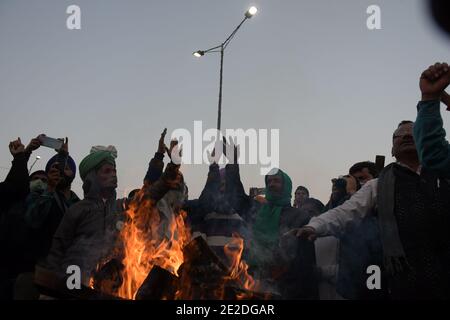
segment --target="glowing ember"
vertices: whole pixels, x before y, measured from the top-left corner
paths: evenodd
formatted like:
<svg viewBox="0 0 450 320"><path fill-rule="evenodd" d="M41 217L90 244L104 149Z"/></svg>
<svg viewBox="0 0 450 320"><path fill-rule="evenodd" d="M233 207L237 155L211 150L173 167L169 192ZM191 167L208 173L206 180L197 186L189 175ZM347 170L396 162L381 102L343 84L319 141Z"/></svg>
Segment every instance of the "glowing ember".
<svg viewBox="0 0 450 320"><path fill-rule="evenodd" d="M89 288L94 289L94 277L90 277L89 282L89 286L88 284Z"/></svg>

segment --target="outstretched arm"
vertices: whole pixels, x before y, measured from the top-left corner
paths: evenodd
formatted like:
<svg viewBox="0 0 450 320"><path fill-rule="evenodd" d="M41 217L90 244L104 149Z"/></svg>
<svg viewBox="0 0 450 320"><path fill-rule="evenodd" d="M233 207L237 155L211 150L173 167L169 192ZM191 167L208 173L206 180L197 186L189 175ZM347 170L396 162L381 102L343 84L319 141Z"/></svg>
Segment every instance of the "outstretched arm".
<svg viewBox="0 0 450 320"><path fill-rule="evenodd" d="M155 154L153 159L151 159L146 175L144 179L144 184L150 184L156 182L161 176L163 172L164 164L163 159L164 161L164 155L166 148L164 141L165 136L168 130L165 128L161 135L160 139L159 139L157 152Z"/></svg>
<svg viewBox="0 0 450 320"><path fill-rule="evenodd" d="M449 96L444 90L450 84L450 69L448 65L444 63L443 64L437 63L423 72L420 81L420 88L422 92L422 99L417 106L418 112L416 121L414 127L414 137L419 157L423 166L432 170L446 177L450 177L450 146L446 138L446 133L443 127L443 122L440 111L440 102L441 100L450 107Z"/></svg>
<svg viewBox="0 0 450 320"><path fill-rule="evenodd" d="M312 241L319 237L331 235L338 237L343 234L348 226L354 224L358 224L368 215L372 212L376 204L378 179L373 179L367 183L348 200L341 205L326 212L316 217L312 218L310 222L305 226L301 228L292 230L284 234L285 237L290 234L294 234L298 237Z"/></svg>
<svg viewBox="0 0 450 320"><path fill-rule="evenodd" d="M168 163L164 172L161 176L156 182L149 185L144 183L144 192L145 198L150 200L155 203L162 199L167 192L172 189L181 189L184 182L183 177L180 171L180 163L174 163L174 158L177 154L175 161L181 159L182 150L178 146L178 141L172 141L170 149L167 150L172 161Z"/></svg>
<svg viewBox="0 0 450 320"><path fill-rule="evenodd" d="M248 214L251 203L251 199L246 193L243 185L241 180L238 161L239 155L239 147L230 137L230 144L226 143L226 155L229 160L229 164L227 164L226 169L226 186L225 190L227 199L235 210L244 218Z"/></svg>
<svg viewBox="0 0 450 320"><path fill-rule="evenodd" d="M10 152L13 157L12 166L4 182L0 183L0 201L2 205L9 203L13 200L24 198L29 192L29 178L27 166L28 160L33 149L29 145L26 149L19 137L17 140L10 142L9 147Z"/></svg>

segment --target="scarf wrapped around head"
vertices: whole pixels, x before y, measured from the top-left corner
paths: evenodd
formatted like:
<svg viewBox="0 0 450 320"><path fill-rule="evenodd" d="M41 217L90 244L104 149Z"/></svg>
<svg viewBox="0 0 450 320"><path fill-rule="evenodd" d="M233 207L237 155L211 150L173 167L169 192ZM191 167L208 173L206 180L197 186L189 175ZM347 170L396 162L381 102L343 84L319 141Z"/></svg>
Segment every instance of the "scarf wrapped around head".
<svg viewBox="0 0 450 320"><path fill-rule="evenodd" d="M117 157L117 149L113 146L104 147L102 146L95 146L92 147L89 155L84 158L81 162L79 166L80 175L82 180L84 181L86 177L89 172L95 169L101 164L105 162L110 164L115 165L115 160Z"/></svg>
<svg viewBox="0 0 450 320"><path fill-rule="evenodd" d="M48 173L55 162L59 162L57 161L62 157L58 154L57 154L51 158L47 163L45 169L45 173L48 174ZM70 168L75 176L76 174L76 164L73 158L69 155L68 157L67 155L67 164ZM35 174L34 172L33 174Z"/></svg>
<svg viewBox="0 0 450 320"><path fill-rule="evenodd" d="M253 229L254 238L259 247L271 249L277 244L279 235L279 225L281 213L284 207L290 206L292 191L292 182L289 176L281 170L279 168L275 175L281 176L283 180L283 187L281 195L275 195L267 189L267 184L268 174L265 178L266 184L266 190L265 194L267 202L259 209Z"/></svg>

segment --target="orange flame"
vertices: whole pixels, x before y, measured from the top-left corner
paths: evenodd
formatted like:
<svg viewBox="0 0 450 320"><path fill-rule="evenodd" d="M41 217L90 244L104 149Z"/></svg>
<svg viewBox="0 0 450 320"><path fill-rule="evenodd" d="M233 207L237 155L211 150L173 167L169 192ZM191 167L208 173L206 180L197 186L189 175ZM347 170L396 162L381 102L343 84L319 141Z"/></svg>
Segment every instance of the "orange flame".
<svg viewBox="0 0 450 320"><path fill-rule="evenodd" d="M95 289L94 285L95 281L94 283L94 278L92 275L89 280L89 284L88 287L92 289Z"/></svg>
<svg viewBox="0 0 450 320"><path fill-rule="evenodd" d="M249 265L242 259L242 255L244 247L244 240L238 234L233 234L232 240L228 244L224 246L224 252L231 262L230 271L229 281L235 281L242 288L251 291L256 291L259 287L259 281L256 281L248 272ZM246 299L251 298L251 294L242 293L237 296L238 299Z"/></svg>
<svg viewBox="0 0 450 320"><path fill-rule="evenodd" d="M120 238L124 257L122 261L124 268L122 272L122 283L117 292L118 297L135 300L139 289L149 274L155 264L177 276L179 268L184 262L183 249L191 239L190 231L185 223L186 213L181 210L165 225L166 221L161 221L160 213L154 202L143 197L142 190L135 198L127 211L127 220L120 234ZM231 284L235 287L247 290L236 295L238 299L247 299L252 298L252 293L259 288L259 283L248 272L249 267L242 257L244 246L244 239L237 234L233 234L231 241L224 248L224 252L229 260L229 272L213 290L212 295L218 299L223 299L225 295L224 289L227 284ZM193 299L189 276L186 280L178 285L175 299ZM92 288L94 284L91 278L90 285ZM211 292L203 294L211 297Z"/></svg>
<svg viewBox="0 0 450 320"><path fill-rule="evenodd" d="M124 256L123 262L124 268L122 275L123 279L122 284L118 291L119 296L126 299L135 299L137 292L154 265L158 265L176 275L179 267L183 262L183 248L190 239L190 233L185 223L186 212L182 211L172 219L167 227L168 233L161 229L162 228L159 212L153 202L142 198L141 194L136 197L139 201L133 202L127 212L129 218L121 232L121 238L123 242Z"/></svg>

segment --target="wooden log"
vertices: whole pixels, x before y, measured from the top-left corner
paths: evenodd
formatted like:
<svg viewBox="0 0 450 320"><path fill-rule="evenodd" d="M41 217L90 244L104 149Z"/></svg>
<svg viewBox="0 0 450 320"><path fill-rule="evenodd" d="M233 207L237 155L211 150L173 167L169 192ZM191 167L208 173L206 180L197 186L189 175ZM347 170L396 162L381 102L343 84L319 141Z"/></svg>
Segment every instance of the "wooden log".
<svg viewBox="0 0 450 320"><path fill-rule="evenodd" d="M94 288L103 293L111 295L116 296L121 285L123 280L122 276L122 272L124 268L123 264L119 260L115 259L110 259L107 263L100 267L98 271L93 275L94 283Z"/></svg>
<svg viewBox="0 0 450 320"><path fill-rule="evenodd" d="M187 244L183 250L184 264L191 265L210 265L211 263L215 264L218 268L220 270L226 274L230 271L228 269L221 260L211 249L204 239L201 236L197 237L188 244Z"/></svg>
<svg viewBox="0 0 450 320"><path fill-rule="evenodd" d="M158 266L153 266L152 270L151 270L146 279L141 286L138 291L136 295L136 300L173 300L177 289L178 279L177 277L168 271Z"/></svg>

